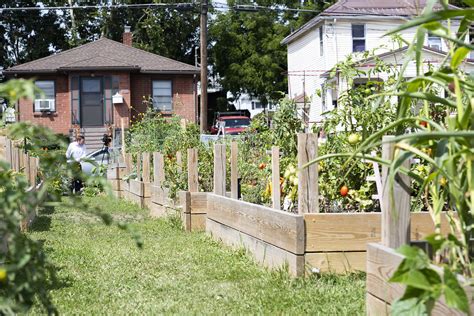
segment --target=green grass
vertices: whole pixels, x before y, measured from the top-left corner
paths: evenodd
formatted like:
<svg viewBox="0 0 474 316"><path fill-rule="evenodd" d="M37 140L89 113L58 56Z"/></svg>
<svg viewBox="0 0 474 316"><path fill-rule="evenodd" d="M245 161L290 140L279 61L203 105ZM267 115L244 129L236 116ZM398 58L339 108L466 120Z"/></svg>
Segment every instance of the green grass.
<svg viewBox="0 0 474 316"><path fill-rule="evenodd" d="M284 271L269 272L255 263L243 251L234 251L212 240L203 233L187 233L179 229L174 221L147 218L147 213L132 204L103 197L90 198L92 204L99 205L112 214L115 219L128 222L141 233L144 243L143 249L138 249L130 234L114 226L106 226L93 215L76 209L58 208L53 212L41 214L30 235L35 239L44 240L44 246L51 260L57 265L59 281L52 291L53 300L60 313L65 314L204 314L288 314L355 315L364 313L365 277L360 274L342 276L326 275L319 277L293 279ZM37 314L44 312L36 305L30 313Z"/></svg>

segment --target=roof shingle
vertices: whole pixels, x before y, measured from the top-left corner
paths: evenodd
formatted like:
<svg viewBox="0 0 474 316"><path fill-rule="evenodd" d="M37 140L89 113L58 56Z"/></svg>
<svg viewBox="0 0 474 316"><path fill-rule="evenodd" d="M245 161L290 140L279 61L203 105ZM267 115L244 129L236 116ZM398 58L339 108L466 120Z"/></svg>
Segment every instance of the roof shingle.
<svg viewBox="0 0 474 316"><path fill-rule="evenodd" d="M136 70L145 73L179 73L198 74L201 70L197 67L138 49L106 38L102 38L96 41L43 58L9 68L5 70L5 74L26 73L44 73L60 71L106 69L119 69Z"/></svg>

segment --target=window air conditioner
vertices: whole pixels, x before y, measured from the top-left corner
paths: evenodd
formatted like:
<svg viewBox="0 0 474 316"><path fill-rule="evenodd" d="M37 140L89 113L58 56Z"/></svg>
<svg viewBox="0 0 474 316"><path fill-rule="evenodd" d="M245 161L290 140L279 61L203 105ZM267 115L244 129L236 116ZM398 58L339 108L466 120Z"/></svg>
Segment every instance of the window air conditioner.
<svg viewBox="0 0 474 316"><path fill-rule="evenodd" d="M54 104L55 100L51 99L36 99L35 102L35 109L41 111L53 111L54 109Z"/></svg>

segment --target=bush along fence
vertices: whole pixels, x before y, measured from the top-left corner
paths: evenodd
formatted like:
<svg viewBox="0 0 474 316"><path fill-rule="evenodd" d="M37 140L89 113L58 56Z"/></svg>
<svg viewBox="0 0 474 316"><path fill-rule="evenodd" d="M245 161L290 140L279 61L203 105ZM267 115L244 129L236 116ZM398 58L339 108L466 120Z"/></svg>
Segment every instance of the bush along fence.
<svg viewBox="0 0 474 316"><path fill-rule="evenodd" d="M39 160L37 157L32 157L19 146L18 142L13 141L8 138L5 138L5 161L9 164L12 171L19 173L23 173L28 181L29 187L28 191L32 192L40 189L43 182L37 183L38 176ZM20 225L20 230L27 230L37 215L37 209L27 209L23 206L21 206L23 215Z"/></svg>
<svg viewBox="0 0 474 316"><path fill-rule="evenodd" d="M226 144L214 144L214 161L213 192L199 192L197 149L188 149L187 155L188 191L180 192L176 201L169 198L169 191L165 186L164 159L160 153L145 153L138 156L133 164L130 155L125 154L122 162L111 165L108 171L108 178L112 185L114 194L149 208L152 216L162 216L174 212L179 212L185 229L189 231L204 230L214 238L237 248L244 247L261 263L272 268L287 266L292 274L297 276L317 271L341 273L366 270L367 244L381 241L383 213L319 213L318 178L317 164L303 167L318 156L318 140L316 134L306 134L300 133L298 137L298 214L281 211L279 152L279 147L272 147L272 208L241 201L238 197L237 145L233 142L230 146L230 184L226 174ZM419 241L434 232L435 228L429 213L411 213L408 219L411 224L408 233L414 242ZM446 218L440 230L448 232L448 224ZM138 177L128 180L127 175L136 173ZM186 171L181 161L177 163L183 166L182 173ZM225 191L230 186L230 192Z"/></svg>

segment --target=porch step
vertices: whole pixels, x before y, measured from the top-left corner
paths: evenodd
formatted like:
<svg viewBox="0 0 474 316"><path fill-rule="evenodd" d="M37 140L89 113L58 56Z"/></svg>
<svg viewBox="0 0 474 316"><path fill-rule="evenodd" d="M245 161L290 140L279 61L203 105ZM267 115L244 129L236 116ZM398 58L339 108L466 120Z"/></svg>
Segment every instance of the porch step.
<svg viewBox="0 0 474 316"><path fill-rule="evenodd" d="M84 127L86 128L81 128L81 132L83 136L84 134L87 151L88 152L92 152L101 149L103 146L103 142L102 140L105 133L106 135L107 131L108 130L104 127ZM71 142L72 140L72 130L71 132Z"/></svg>

